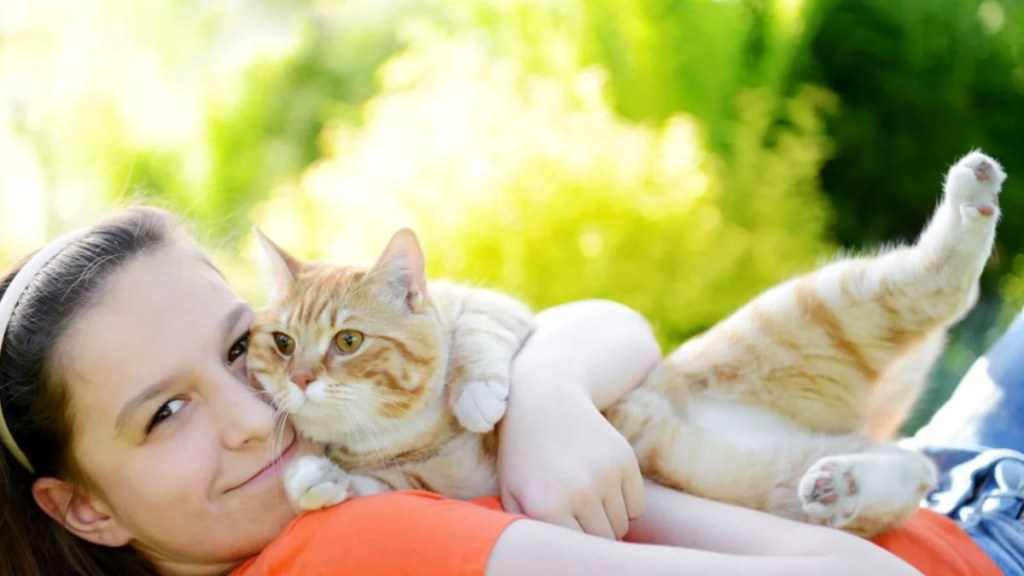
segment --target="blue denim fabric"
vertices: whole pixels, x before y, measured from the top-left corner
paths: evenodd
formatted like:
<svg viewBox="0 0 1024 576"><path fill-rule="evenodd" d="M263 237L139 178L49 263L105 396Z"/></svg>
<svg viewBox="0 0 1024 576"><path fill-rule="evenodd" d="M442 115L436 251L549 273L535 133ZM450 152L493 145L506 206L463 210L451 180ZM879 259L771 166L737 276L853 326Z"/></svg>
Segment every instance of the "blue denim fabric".
<svg viewBox="0 0 1024 576"><path fill-rule="evenodd" d="M969 370L950 399L915 436L917 442L924 445L942 446L980 446L1011 449L1024 453L1024 314L1019 314L1006 332Z"/></svg>
<svg viewBox="0 0 1024 576"><path fill-rule="evenodd" d="M1024 508L1024 455L1010 449L931 448L924 451L937 460L941 471L939 486L925 499L928 507L955 520L1007 575L1024 576L1024 523L1021 519Z"/></svg>
<svg viewBox="0 0 1024 576"><path fill-rule="evenodd" d="M940 471L939 484L925 501L929 507L954 519L996 563L1009 576L1024 576L1024 419L1024 314L1020 314L999 341L973 365L950 399L914 437L914 442L935 459Z"/></svg>

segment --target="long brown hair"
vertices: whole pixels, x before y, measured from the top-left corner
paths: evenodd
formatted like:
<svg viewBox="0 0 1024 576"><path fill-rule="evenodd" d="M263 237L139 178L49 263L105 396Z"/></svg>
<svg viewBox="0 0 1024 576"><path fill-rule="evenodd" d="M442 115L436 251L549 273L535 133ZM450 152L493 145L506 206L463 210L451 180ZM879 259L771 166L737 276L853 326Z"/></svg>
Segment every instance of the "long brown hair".
<svg viewBox="0 0 1024 576"><path fill-rule="evenodd" d="M14 440L35 469L35 475L27 471L3 447L0 452L0 575L49 576L67 574L77 576L128 576L158 574L154 566L131 547L113 548L100 546L79 539L39 509L30 491L36 477L59 477L80 484L83 480L71 458L71 424L67 400L67 383L54 367L56 345L77 317L98 297L111 275L136 256L180 237L179 226L170 214L153 208L130 208L110 217L64 249L39 271L18 302L8 326L0 353L0 406ZM25 260L21 261L0 280L0 294L6 291Z"/></svg>

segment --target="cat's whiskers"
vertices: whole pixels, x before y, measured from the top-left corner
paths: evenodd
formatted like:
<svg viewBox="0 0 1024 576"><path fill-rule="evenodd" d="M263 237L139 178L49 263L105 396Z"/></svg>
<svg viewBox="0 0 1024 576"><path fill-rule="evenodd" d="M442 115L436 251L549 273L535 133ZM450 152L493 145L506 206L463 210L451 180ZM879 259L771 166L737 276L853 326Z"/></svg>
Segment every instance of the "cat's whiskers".
<svg viewBox="0 0 1024 576"><path fill-rule="evenodd" d="M386 454L381 447L381 443L385 443L383 436L377 428L373 426L372 420L357 411L353 413L355 417L354 421L365 433L368 439L372 445L378 461L384 466L397 465L394 455ZM382 442L377 442L379 438Z"/></svg>
<svg viewBox="0 0 1024 576"><path fill-rule="evenodd" d="M269 401L269 403L274 409L274 422L270 436L266 444L267 460L273 462L272 468L277 468L281 465L277 460L286 447L285 442L285 432L288 424L287 413L281 407L277 397L278 393L270 393L263 389L253 389L253 393L263 401Z"/></svg>
<svg viewBox="0 0 1024 576"><path fill-rule="evenodd" d="M279 408L275 408L274 423L273 431L268 446L269 451L268 458L275 459L272 466L276 471L282 465L278 459L282 452L286 448L285 441L285 434L288 422L286 413Z"/></svg>
<svg viewBox="0 0 1024 576"><path fill-rule="evenodd" d="M283 413L287 414L287 411L285 407L288 403L291 395L289 391L286 387L282 387L271 395L271 401L275 408Z"/></svg>
<svg viewBox="0 0 1024 576"><path fill-rule="evenodd" d="M359 407L364 406L371 406L375 403L379 403L381 399L373 391L354 386L346 386L335 389L335 394L339 399L338 406L342 409L343 417L352 421L366 438L371 445L379 461L390 464L394 463L394 457L386 454L381 445L387 443L380 430L373 424L373 420L367 417ZM357 409L348 408L353 406Z"/></svg>

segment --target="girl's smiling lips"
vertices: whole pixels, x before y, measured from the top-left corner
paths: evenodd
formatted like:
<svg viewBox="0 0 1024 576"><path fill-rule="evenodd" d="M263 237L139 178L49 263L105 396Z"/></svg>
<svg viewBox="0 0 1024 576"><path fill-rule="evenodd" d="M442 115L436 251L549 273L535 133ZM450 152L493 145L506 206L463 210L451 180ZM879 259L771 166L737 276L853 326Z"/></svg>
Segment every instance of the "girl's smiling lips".
<svg viewBox="0 0 1024 576"><path fill-rule="evenodd" d="M240 484L228 489L229 492L253 485L261 483L267 479L279 475L280 471L290 463L298 449L298 434L293 434L290 444L275 458L251 477Z"/></svg>

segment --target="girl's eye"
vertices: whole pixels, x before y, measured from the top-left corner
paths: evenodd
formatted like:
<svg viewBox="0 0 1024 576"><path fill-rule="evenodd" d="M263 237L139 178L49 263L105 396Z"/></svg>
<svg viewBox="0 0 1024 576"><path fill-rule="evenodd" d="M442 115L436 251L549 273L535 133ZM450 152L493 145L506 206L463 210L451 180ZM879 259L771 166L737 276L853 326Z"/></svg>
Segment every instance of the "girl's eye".
<svg viewBox="0 0 1024 576"><path fill-rule="evenodd" d="M289 356L294 352L295 342L289 335L281 332L273 332L274 341L278 350L282 355Z"/></svg>
<svg viewBox="0 0 1024 576"><path fill-rule="evenodd" d="M185 399L173 399L163 404L155 413L147 425L145 432L148 434L158 425L170 418L182 408L185 403Z"/></svg>
<svg viewBox="0 0 1024 576"><path fill-rule="evenodd" d="M227 354L227 362L229 365L246 353L248 349L249 339L248 333L240 338L232 345Z"/></svg>
<svg viewBox="0 0 1024 576"><path fill-rule="evenodd" d="M335 344L340 351L344 353L351 353L356 351L362 345L364 338L364 334L356 330L343 330L334 337Z"/></svg>

